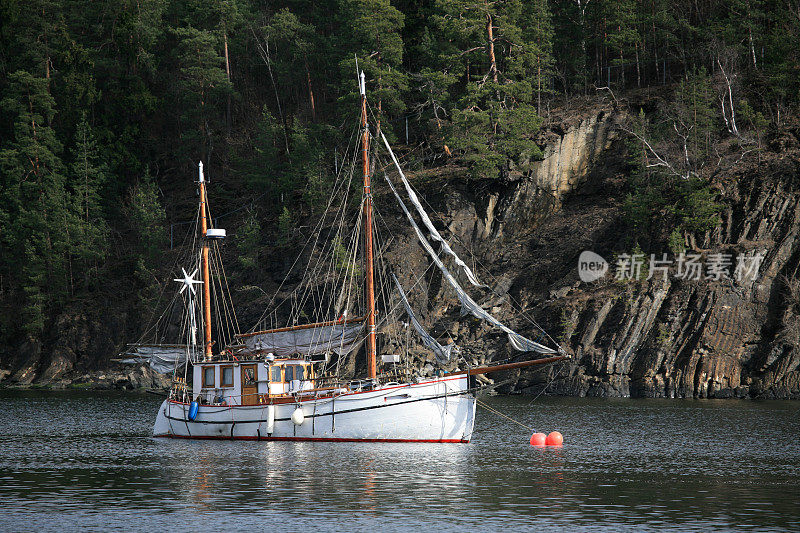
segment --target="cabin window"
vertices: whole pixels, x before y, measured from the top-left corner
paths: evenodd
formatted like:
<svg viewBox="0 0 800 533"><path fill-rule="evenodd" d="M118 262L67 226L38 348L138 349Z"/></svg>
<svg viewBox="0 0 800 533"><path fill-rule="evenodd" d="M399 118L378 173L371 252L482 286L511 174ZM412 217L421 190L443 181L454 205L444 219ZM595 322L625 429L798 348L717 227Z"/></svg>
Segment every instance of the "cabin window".
<svg viewBox="0 0 800 533"><path fill-rule="evenodd" d="M281 367L276 365L275 365L271 367L271 381L274 382L281 382Z"/></svg>
<svg viewBox="0 0 800 533"><path fill-rule="evenodd" d="M286 364L284 373L285 375L285 381L288 383L295 379L294 374L294 367Z"/></svg>
<svg viewBox="0 0 800 533"><path fill-rule="evenodd" d="M202 384L203 388L215 388L215 367L210 366L208 367L203 367Z"/></svg>
<svg viewBox="0 0 800 533"><path fill-rule="evenodd" d="M222 366L221 369L221 387L234 387L234 374L232 366Z"/></svg>
<svg viewBox="0 0 800 533"><path fill-rule="evenodd" d="M305 367L297 365L299 366L295 366L295 379L299 380L303 380L305 379L304 374L304 368Z"/></svg>

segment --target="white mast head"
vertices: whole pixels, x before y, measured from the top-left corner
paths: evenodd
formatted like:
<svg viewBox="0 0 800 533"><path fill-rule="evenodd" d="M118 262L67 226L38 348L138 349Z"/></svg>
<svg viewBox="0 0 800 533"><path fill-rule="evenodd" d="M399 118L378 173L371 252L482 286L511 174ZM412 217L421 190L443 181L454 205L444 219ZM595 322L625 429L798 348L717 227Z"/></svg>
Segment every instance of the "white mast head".
<svg viewBox="0 0 800 533"><path fill-rule="evenodd" d="M203 183L205 182L204 177L203 167L203 163L204 162L200 161L198 167L199 165L199 183Z"/></svg>
<svg viewBox="0 0 800 533"><path fill-rule="evenodd" d="M365 75L362 69L360 76L360 84L359 82L360 95L363 97L367 96L366 95L365 82Z"/></svg>

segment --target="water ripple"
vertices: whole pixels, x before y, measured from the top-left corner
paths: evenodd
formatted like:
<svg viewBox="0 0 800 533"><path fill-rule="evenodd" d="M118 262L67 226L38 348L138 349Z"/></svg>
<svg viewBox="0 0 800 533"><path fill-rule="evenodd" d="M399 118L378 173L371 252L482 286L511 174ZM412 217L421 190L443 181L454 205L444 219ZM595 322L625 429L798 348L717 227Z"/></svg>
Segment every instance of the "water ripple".
<svg viewBox="0 0 800 533"><path fill-rule="evenodd" d="M796 495L800 480L800 405L790 402L558 399L489 398L484 401L516 419L547 432L557 429L565 435L565 446L553 449L529 447L525 430L480 410L473 443L466 445L408 444L171 441L149 437L159 399L135 394L42 393L2 391L5 407L0 418L0 504L15 512L0 515L0 530L39 529L140 529L144 519L151 529L242 529L272 524L284 529L379 529L386 531L417 529L433 524L442 531L491 526L499 528L546 527L550 530L618 531L728 529L769 531L798 530L800 511Z"/></svg>

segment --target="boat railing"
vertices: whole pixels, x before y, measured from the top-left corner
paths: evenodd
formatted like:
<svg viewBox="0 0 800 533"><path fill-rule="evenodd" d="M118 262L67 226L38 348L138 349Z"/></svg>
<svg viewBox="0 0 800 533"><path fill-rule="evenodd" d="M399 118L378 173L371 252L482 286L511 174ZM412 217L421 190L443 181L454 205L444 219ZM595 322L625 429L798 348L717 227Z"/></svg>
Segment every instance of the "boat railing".
<svg viewBox="0 0 800 533"><path fill-rule="evenodd" d="M234 394L226 395L223 402L211 402L205 403L202 405L219 406L248 406L267 405L278 399L290 399L306 397L313 397L317 398L337 395L352 392L351 387L341 385L339 386L323 387L283 393L274 394L255 392L257 393ZM257 403L247 404L242 403L246 399L252 399L255 398ZM238 400L237 404L230 400ZM175 395L172 399L179 399Z"/></svg>

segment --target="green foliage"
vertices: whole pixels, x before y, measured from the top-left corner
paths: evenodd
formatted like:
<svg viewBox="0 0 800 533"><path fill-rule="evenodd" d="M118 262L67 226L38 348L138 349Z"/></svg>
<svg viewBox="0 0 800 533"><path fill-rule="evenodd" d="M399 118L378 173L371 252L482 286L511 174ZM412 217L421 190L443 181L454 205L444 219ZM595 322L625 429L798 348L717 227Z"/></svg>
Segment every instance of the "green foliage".
<svg viewBox="0 0 800 533"><path fill-rule="evenodd" d="M608 28L608 33L606 37L606 42L609 49L610 66L615 66L620 75L622 84L625 85L625 55L638 46L641 39L639 32L639 23L636 10L637 2L633 0L617 0L613 2L603 2L601 7L603 19Z"/></svg>
<svg viewBox="0 0 800 533"><path fill-rule="evenodd" d="M403 49L402 31L406 17L387 0L342 0L339 15L343 30L339 36L339 46L348 52L340 62L343 98L341 102L344 114L351 114L358 100L358 86L356 78L356 56L358 60L358 68L365 73L366 82L370 88L370 100L377 103L377 107L374 111L378 120L382 120L382 126L386 126L384 115L397 115L405 110L404 95L408 88L408 77L402 69Z"/></svg>
<svg viewBox="0 0 800 533"><path fill-rule="evenodd" d="M277 225L281 243L289 244L293 225L321 211L330 195L335 149L341 154L358 119L355 55L366 74L370 114L390 136L409 121L411 144L420 147L422 165L448 160L469 166L472 176L506 177L542 154L534 139L549 110L564 103L556 99L577 94L596 96L595 86L609 85L623 102L626 89L643 87L664 101L630 126L673 163L674 172L659 165L640 139L630 138L625 214L633 242L679 249L686 234L706 231L719 221L714 192L704 180L721 140L744 147L797 114L800 97L796 44L800 38L800 19L772 0L736 0L687 4L658 0L575 1L571 0L338 0L332 4L295 0L273 3L244 0L120 0L116 2L33 0L0 3L0 284L2 304L19 310L0 336L38 335L67 303L96 300L104 288L97 280L113 279L142 288L140 301L149 298L166 245L161 188L169 201L170 223L192 218L193 202L177 202L192 190L185 179L202 158L226 194L216 207L221 212L239 207L241 194L265 203L240 234L245 243L257 226ZM730 75L740 137L726 140L719 99L727 89L717 59Z"/></svg>
<svg viewBox="0 0 800 533"><path fill-rule="evenodd" d="M345 273L350 276L357 277L361 276L361 270L358 264L352 261L352 257L348 253L348 251L340 237L336 237L332 245L333 260L334 268Z"/></svg>
<svg viewBox="0 0 800 533"><path fill-rule="evenodd" d="M291 127L285 128L265 109L257 126L253 142L253 150L248 158L240 158L239 164L246 183L253 191L264 191L273 203L284 205L291 204L294 191L303 190L303 196L306 204L313 212L324 206L329 186L328 168L326 164L329 148L336 136L330 127L317 124L305 125L298 117Z"/></svg>
<svg viewBox="0 0 800 533"><path fill-rule="evenodd" d="M694 97L699 100L698 92L691 88L704 85L696 84L680 84L679 95L666 118L674 127L673 136L669 137L670 130L653 128L642 110L632 125L632 134L627 138L628 158L628 193L624 204L625 220L631 231L631 238L637 242L661 241L661 234L667 235L667 246L674 252L683 247L683 232L701 232L714 228L719 222L719 211L722 207L715 202L715 194L706 180L691 174L687 177L678 176L662 166L647 166L652 157L645 145L645 140L660 149L669 149L671 143L675 142L674 132L686 131L685 140L679 133L676 151L680 154L690 154L691 162L703 161L704 139L711 135L704 101L692 102ZM691 120L695 123L681 131L676 124L684 125ZM694 132L702 132L705 127L707 133L692 137ZM662 136L668 136L665 141Z"/></svg>
<svg viewBox="0 0 800 533"><path fill-rule="evenodd" d="M703 162L710 152L712 144L715 140L715 119L716 109L710 79L705 68L701 67L689 74L687 79L680 81L668 113L670 120L681 138L685 137L685 148L689 155L689 160L688 164L696 168Z"/></svg>
<svg viewBox="0 0 800 533"><path fill-rule="evenodd" d="M182 111L180 118L183 128L183 139L191 149L190 153L200 154L202 159L206 159L214 138L223 127L223 119L222 106L224 99L232 94L232 85L228 80L224 65L224 58L221 54L222 44L218 32L186 26L173 29L173 34L177 40L176 57L179 68L174 97Z"/></svg>
<svg viewBox="0 0 800 533"><path fill-rule="evenodd" d="M541 158L541 151L532 138L539 128L541 121L533 104L533 91L528 79L534 67L539 80L542 74L539 68L550 63L547 47L537 46L523 37L531 35L531 27L538 27L540 35L545 35L549 20L545 15L546 7L539 10L537 18L523 9L520 2L512 0L490 3L440 0L436 3L439 13L433 19L447 43L442 43L441 63L463 69L466 82L463 93L452 110L452 122L447 135L448 144L467 162L474 177L506 176L512 165L523 159ZM521 24L530 25L527 32L523 31ZM486 66L477 70L473 65Z"/></svg>
<svg viewBox="0 0 800 533"><path fill-rule="evenodd" d="M746 99L741 99L738 105L738 113L743 123L748 125L753 135L754 133L760 149L762 142L762 138L765 133L769 123L764 114L754 109Z"/></svg>
<svg viewBox="0 0 800 533"><path fill-rule="evenodd" d="M681 230L676 227L670 234L668 241L668 247L673 254L677 255L685 252L686 248L683 234Z"/></svg>
<svg viewBox="0 0 800 533"><path fill-rule="evenodd" d="M284 133L282 126L266 108L263 109L261 119L256 125L253 138L253 147L248 157L239 159L240 171L244 181L253 191L267 191L272 201L280 200L283 194L290 190L290 183L284 183L282 179L285 165L282 159L285 154Z"/></svg>
<svg viewBox="0 0 800 533"><path fill-rule="evenodd" d="M70 253L75 256L84 277L83 281L85 285L89 284L93 275L97 272L100 262L106 257L109 228L104 215L103 203L103 195L108 178L108 168L101 155L91 127L84 114L76 130L70 168L70 182L72 183L73 205L71 210L73 231L71 235Z"/></svg>
<svg viewBox="0 0 800 533"><path fill-rule="evenodd" d="M240 264L245 270L253 270L257 268L261 236L261 227L256 216L255 212L251 210L245 220L236 232L235 241L238 252L237 257Z"/></svg>
<svg viewBox="0 0 800 533"><path fill-rule="evenodd" d="M518 63L513 70L529 73L525 79L529 79L536 96L538 114L542 114L542 98L552 94L550 80L555 75L553 53L554 27L550 10L546 0L532 0L521 10L519 22L522 33L519 40L519 45L522 49L520 53L512 56L510 61Z"/></svg>
<svg viewBox="0 0 800 533"><path fill-rule="evenodd" d="M693 178L679 184L677 188L678 199L676 213L682 227L688 231L695 232L702 232L714 228L720 221L718 213L721 206L714 201L715 195L704 179Z"/></svg>
<svg viewBox="0 0 800 533"><path fill-rule="evenodd" d="M483 110L477 105L468 105L470 101L477 103L483 90L478 90L472 95L475 99L468 98L462 101L465 109L453 109L453 118L449 133L450 144L452 148L463 153L463 158L469 165L473 177L493 177L507 173L509 165L523 158L536 159L541 157L541 150L530 138L538 129L541 121L532 105L520 103L514 108L507 108L499 101L487 99L482 102L487 109ZM487 87L485 91L491 91L491 87Z"/></svg>
<svg viewBox="0 0 800 533"><path fill-rule="evenodd" d="M284 206L278 219L278 244L283 246L289 243L291 238L291 233L293 226L292 216L287 206Z"/></svg>
<svg viewBox="0 0 800 533"><path fill-rule="evenodd" d="M159 191L151 176L147 172L132 189L127 200L125 211L129 226L135 235L136 243L136 254L139 259L139 265L146 270L152 270L157 264L157 260L166 240L165 222L166 218L164 210L159 199Z"/></svg>
<svg viewBox="0 0 800 533"><path fill-rule="evenodd" d="M17 280L24 296L21 327L31 336L41 332L44 327L48 305L57 305L69 291L68 242L70 201L65 186L64 168L60 155L62 148L54 130L49 125L55 115L55 102L48 92L46 79L37 77L25 71L16 71L10 75L0 107L12 120L13 135L0 151L0 215L4 229L2 233L4 252L1 259L4 270Z"/></svg>
<svg viewBox="0 0 800 533"><path fill-rule="evenodd" d="M572 311L567 307L563 307L560 312L560 316L558 322L559 328L561 331L557 338L560 345L568 345L576 326L576 325L572 319Z"/></svg>
<svg viewBox="0 0 800 533"><path fill-rule="evenodd" d="M134 245L131 257L132 263L132 274L136 295L134 304L138 312L144 316L157 301L159 296L159 281L155 271L159 268L160 253L164 246L166 239L164 210L159 200L159 190L149 173L145 173L143 177L136 183L129 193L124 210L128 224L133 234Z"/></svg>

